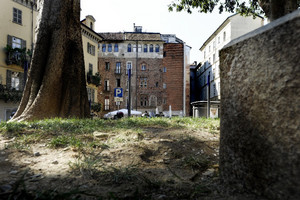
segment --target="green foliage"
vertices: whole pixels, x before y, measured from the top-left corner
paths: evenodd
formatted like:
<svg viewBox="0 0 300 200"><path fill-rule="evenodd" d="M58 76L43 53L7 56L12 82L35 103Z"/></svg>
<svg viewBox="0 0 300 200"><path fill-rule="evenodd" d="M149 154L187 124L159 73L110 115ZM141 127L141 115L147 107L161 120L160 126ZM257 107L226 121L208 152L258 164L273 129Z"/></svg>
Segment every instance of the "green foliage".
<svg viewBox="0 0 300 200"><path fill-rule="evenodd" d="M236 0L223 0L225 1L217 0L176 0L178 1L173 1L169 6L169 11L173 11L174 8L177 12L184 11L182 10L189 12L187 13L192 13L193 8L194 9L201 13L205 13L212 12L217 6L218 8L220 13L225 12L224 11L232 13L236 12L237 13L248 16L251 15L256 16L260 15L264 13L260 8L258 2L258 0L249 0L248 2L244 1Z"/></svg>
<svg viewBox="0 0 300 200"><path fill-rule="evenodd" d="M15 103L20 101L22 97L23 91L19 91L13 88L11 89L12 88L7 88L7 87L1 84L0 85L0 99L4 100L6 102L15 102Z"/></svg>
<svg viewBox="0 0 300 200"><path fill-rule="evenodd" d="M15 64L20 66L24 66L23 65L25 61L29 61L29 59L32 55L32 54L31 50L24 48L23 49L17 48L13 48L9 45L7 45L4 49L7 55L6 61L7 65Z"/></svg>

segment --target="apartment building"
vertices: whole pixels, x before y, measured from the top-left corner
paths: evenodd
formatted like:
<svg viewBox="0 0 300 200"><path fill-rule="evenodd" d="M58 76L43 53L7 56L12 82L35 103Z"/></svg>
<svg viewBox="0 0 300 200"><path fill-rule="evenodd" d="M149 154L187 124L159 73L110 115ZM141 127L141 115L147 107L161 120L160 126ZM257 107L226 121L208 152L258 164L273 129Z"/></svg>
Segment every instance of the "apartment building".
<svg viewBox="0 0 300 200"><path fill-rule="evenodd" d="M81 22L81 27L83 47L85 67L87 86L88 98L91 105L91 109L95 114L99 112L100 112L101 107L98 102L98 88L100 84L100 74L98 70L98 59L99 49L98 47L101 41L102 41L102 37L95 32L95 23L96 21L94 17L90 15L87 15Z"/></svg>
<svg viewBox="0 0 300 200"><path fill-rule="evenodd" d="M159 33L143 32L141 26L134 26L133 32L105 33L98 33L104 38L100 45L99 62L99 70L101 73L101 80L102 84L99 91L99 100L103 107L103 114L115 110L128 107L130 101L132 109L144 112L146 111L153 115L160 113L164 113L165 117L169 115L169 111L170 105L174 115L184 115L185 112L186 98L183 98L184 91L188 90L183 82L188 81L184 75L184 64L189 61L189 51L185 55L186 45L174 35L163 35ZM122 88L123 96L121 99L116 99L113 91L117 88ZM131 69L130 79L131 79L130 96L129 93L129 69ZM173 76L179 74L179 77ZM131 97L129 102L129 96Z"/></svg>
<svg viewBox="0 0 300 200"><path fill-rule="evenodd" d="M226 19L215 31L204 43L200 48L201 54L201 61L202 65L197 71L197 88L201 88L196 98L198 101L202 101L207 100L208 94L207 90L209 85L210 92L209 96L211 100L221 100L220 86L219 65L220 67L219 55L219 51L227 44L234 39L235 39L264 25L264 19L261 17L256 17L254 20L252 16L246 17L241 16L237 14L234 14Z"/></svg>
<svg viewBox="0 0 300 200"><path fill-rule="evenodd" d="M37 5L34 0L2 0L0 8L0 121L4 121L8 120L13 112L17 110L18 104L21 98L26 79L27 71L29 67L32 52L34 44L37 12Z"/></svg>

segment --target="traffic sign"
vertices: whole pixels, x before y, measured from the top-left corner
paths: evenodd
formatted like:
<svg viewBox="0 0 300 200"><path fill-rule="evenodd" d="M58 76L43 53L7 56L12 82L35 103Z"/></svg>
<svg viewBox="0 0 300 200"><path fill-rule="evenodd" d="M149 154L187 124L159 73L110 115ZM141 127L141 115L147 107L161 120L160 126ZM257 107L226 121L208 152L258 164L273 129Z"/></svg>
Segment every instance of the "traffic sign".
<svg viewBox="0 0 300 200"><path fill-rule="evenodd" d="M115 88L114 91L114 97L117 97L122 98L123 96L123 88Z"/></svg>

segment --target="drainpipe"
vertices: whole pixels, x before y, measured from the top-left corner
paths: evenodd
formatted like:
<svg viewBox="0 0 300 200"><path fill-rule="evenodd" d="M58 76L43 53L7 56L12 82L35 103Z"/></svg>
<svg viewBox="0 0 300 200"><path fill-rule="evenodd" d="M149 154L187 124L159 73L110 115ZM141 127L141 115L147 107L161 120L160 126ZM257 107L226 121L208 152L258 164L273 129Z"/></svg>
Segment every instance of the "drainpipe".
<svg viewBox="0 0 300 200"><path fill-rule="evenodd" d="M185 43L183 43L183 57L184 55L183 62L183 115L185 118L186 114L186 75L185 77L186 71L186 64L185 49Z"/></svg>

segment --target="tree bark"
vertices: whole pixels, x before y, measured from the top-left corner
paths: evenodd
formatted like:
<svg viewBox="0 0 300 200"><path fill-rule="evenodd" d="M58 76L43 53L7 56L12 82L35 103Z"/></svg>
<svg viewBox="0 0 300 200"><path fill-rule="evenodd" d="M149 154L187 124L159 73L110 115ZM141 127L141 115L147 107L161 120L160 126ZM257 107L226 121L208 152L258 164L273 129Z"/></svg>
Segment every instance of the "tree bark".
<svg viewBox="0 0 300 200"><path fill-rule="evenodd" d="M271 21L275 20L287 14L292 12L298 8L297 1L298 0L260 0L258 1L260 6L263 10L264 11L267 18Z"/></svg>
<svg viewBox="0 0 300 200"><path fill-rule="evenodd" d="M87 95L83 54L80 20L80 0L40 0L40 6L39 21L36 45L34 51L28 78L19 108L12 120L15 121L32 120L57 117L68 118L72 117L81 118L89 117L89 107Z"/></svg>

